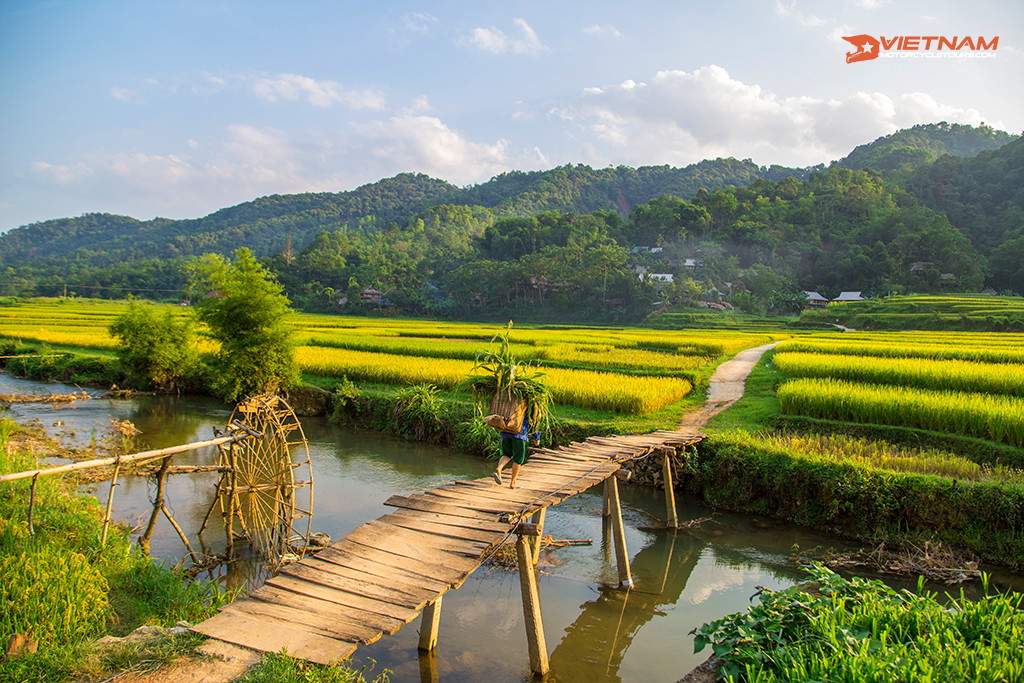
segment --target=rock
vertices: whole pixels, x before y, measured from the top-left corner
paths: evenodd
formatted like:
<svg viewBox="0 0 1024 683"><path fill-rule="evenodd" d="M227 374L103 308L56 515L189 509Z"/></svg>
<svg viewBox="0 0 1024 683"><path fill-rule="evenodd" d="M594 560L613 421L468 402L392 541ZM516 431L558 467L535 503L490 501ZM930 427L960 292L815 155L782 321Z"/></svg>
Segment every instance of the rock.
<svg viewBox="0 0 1024 683"><path fill-rule="evenodd" d="M308 537L308 544L313 547L326 547L330 545L333 540L329 534L321 532L310 533Z"/></svg>
<svg viewBox="0 0 1024 683"><path fill-rule="evenodd" d="M38 639L32 638L29 633L15 633L9 639L6 652L7 657L14 657L37 652L39 643Z"/></svg>

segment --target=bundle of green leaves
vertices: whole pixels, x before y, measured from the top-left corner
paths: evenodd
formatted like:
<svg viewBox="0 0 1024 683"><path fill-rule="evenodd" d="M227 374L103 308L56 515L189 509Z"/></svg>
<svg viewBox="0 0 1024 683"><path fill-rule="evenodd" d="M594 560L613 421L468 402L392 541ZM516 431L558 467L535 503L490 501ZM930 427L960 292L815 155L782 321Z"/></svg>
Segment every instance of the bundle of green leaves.
<svg viewBox="0 0 1024 683"><path fill-rule="evenodd" d="M467 390L471 392L479 414L483 413L493 396L500 393L506 393L525 401L528 406L528 419L532 429L543 433L547 431L550 420L551 400L551 391L542 380L544 375L533 361L520 361L511 350L510 338L513 322L509 321L504 331L492 339L492 344L498 343L497 350L488 349L477 354L472 372L477 374L471 374L458 386L462 390Z"/></svg>

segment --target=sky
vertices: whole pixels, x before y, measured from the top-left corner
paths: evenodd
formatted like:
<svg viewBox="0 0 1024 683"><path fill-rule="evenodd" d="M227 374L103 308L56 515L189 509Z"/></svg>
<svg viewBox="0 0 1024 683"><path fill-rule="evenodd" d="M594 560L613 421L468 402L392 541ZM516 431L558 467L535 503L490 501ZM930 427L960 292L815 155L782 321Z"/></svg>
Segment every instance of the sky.
<svg viewBox="0 0 1024 683"><path fill-rule="evenodd" d="M542 170L565 164L686 166L706 158L733 157L767 165L807 166L842 158L857 145L922 122L983 123L1017 134L1024 130L1024 4L1016 0L621 0L371 2L363 0L0 0L0 231L37 221L102 212L149 218L193 218L264 195L346 190L403 172L421 172L465 187L510 170ZM877 59L847 64L845 55L856 48L842 36L999 36L996 50L952 53L884 51Z"/></svg>

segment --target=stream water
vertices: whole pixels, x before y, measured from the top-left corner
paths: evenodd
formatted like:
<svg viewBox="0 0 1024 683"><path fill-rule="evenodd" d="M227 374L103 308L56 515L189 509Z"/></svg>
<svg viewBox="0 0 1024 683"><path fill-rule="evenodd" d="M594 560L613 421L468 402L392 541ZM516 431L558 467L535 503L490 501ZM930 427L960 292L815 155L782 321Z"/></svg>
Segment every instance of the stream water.
<svg viewBox="0 0 1024 683"><path fill-rule="evenodd" d="M848 548L845 542L779 522L714 511L688 500L679 501L680 520L713 517L692 532L656 530L665 509L661 491L627 485L621 488L628 547L636 586L628 592L608 587L617 581L610 539L602 527L600 486L549 509L544 532L558 539L592 539L592 545L572 546L542 553L540 586L544 628L554 681L595 683L599 681L676 681L710 654L693 652L692 629L729 613L744 610L760 587L780 589L801 581L804 574L787 559L794 544L805 550L817 547ZM386 436L337 427L320 418L302 418L316 484L312 529L339 539L363 523L394 510L382 504L390 495L415 493L458 479L487 477L493 464L452 449L399 441ZM459 589L444 595L436 665L440 680L498 683L531 679L517 574L482 566ZM213 427L224 425L230 413L220 402L198 398L141 397L128 400L94 399L56 407L43 404L14 404L8 412L20 422L35 420L68 443L83 445L103 438L112 419L130 419L142 433L142 448L159 448L213 437ZM391 636L356 651L354 662L361 666L376 661L375 670L390 669L394 681L419 680L421 663L417 650L418 619ZM166 496L173 515L191 537L214 500L215 472L171 476ZM114 497L114 518L139 528L149 517L153 492L152 478L123 478ZM177 562L186 552L170 525L161 519L150 549L155 557ZM0 393L62 393L69 388L0 376ZM176 455L175 464L214 464L217 456L212 450ZM244 571L214 578L235 586L246 579ZM1002 574L1000 583L1022 589L1020 578ZM107 484L89 489L105 502ZM210 541L216 551L223 547L223 534Z"/></svg>

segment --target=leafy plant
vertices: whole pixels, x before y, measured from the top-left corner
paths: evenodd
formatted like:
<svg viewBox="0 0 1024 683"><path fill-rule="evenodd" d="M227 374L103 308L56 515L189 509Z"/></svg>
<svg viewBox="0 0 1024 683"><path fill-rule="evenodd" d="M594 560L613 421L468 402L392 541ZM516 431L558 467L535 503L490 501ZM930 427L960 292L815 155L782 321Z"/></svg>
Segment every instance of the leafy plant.
<svg viewBox="0 0 1024 683"><path fill-rule="evenodd" d="M546 432L550 423L551 391L541 380L544 376L531 361L521 362L512 352L510 338L513 322L509 321L504 332L492 339L492 343L498 343L498 349L478 352L472 372L482 371L482 374L469 375L458 388L470 391L481 415L493 397L498 393L509 394L528 403L528 416L532 431Z"/></svg>
<svg viewBox="0 0 1024 683"><path fill-rule="evenodd" d="M723 663L719 674L724 680L757 683L816 680L849 683L870 680L936 680L1007 681L1024 679L1024 665L1019 644L1024 634L1024 616L1021 593L989 594L974 602L961 596L940 601L935 594L923 592L920 581L917 593L889 588L878 580L845 579L818 564L807 569L814 583L777 592L765 590L759 596L759 602L743 613L730 615L695 629L695 652L710 646Z"/></svg>

